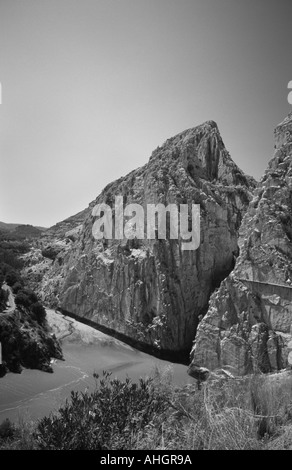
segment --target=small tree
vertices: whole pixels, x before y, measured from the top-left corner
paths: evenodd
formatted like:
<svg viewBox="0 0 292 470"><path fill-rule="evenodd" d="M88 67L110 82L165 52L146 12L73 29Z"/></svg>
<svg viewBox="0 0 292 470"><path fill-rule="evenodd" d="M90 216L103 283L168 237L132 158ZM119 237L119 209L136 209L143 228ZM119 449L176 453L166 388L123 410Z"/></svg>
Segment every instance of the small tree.
<svg viewBox="0 0 292 470"><path fill-rule="evenodd" d="M17 282L14 284L13 283L12 289L14 294L17 294L23 287L23 283L19 281Z"/></svg>
<svg viewBox="0 0 292 470"><path fill-rule="evenodd" d="M46 317L46 311L42 304L40 302L36 302L31 306L31 310L32 312L39 324L41 324L45 321Z"/></svg>
<svg viewBox="0 0 292 470"><path fill-rule="evenodd" d="M19 274L15 271L14 270L10 270L6 275L5 279L7 284L12 287L14 284L18 282L20 278Z"/></svg>
<svg viewBox="0 0 292 470"><path fill-rule="evenodd" d="M19 291L15 298L15 302L17 306L28 308L30 307L31 303L29 297L24 293L25 292Z"/></svg>

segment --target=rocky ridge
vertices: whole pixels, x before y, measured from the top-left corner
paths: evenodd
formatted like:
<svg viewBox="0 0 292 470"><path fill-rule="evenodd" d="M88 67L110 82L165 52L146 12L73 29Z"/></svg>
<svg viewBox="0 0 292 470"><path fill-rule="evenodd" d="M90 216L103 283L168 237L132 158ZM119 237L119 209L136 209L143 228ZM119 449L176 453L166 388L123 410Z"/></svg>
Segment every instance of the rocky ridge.
<svg viewBox="0 0 292 470"><path fill-rule="evenodd" d="M198 127L187 130L168 140L153 152L147 164L107 186L87 210L85 220L80 224L65 224L69 230L63 232L64 249L57 251L38 284L43 299L49 304L108 327L156 350L188 354L195 336L199 317L207 312L210 294L231 271L238 253L238 232L242 219L251 199L256 184L253 178L246 176L231 159L225 147L215 122L208 121ZM95 204L104 202L112 207L118 195L123 196L124 205L136 202L144 207L150 203L201 204L201 243L196 251L183 251L180 240L140 239L96 240L91 233L95 219L91 212ZM39 259L34 266L41 264ZM56 242L52 238L51 245Z"/></svg>
<svg viewBox="0 0 292 470"><path fill-rule="evenodd" d="M275 153L255 192L241 225L239 241L240 254L237 259L235 269L221 284L211 297L207 313L199 324L191 355L192 359L191 369L202 367L213 370L229 365L235 374L244 374L255 372L271 372L287 367L288 345L292 338L292 169L292 113L287 117L275 130Z"/></svg>

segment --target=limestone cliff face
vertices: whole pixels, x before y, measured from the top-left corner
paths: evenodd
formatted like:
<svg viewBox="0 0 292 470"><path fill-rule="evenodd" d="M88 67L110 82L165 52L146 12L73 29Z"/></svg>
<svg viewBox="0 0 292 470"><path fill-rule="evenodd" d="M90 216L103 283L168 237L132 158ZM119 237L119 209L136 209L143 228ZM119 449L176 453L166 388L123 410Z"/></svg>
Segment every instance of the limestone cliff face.
<svg viewBox="0 0 292 470"><path fill-rule="evenodd" d="M146 165L108 185L90 206L85 221L70 239L70 246L57 254L51 268L43 277L42 290L45 299L67 311L89 319L157 349L189 352L194 338L199 314L205 314L211 292L232 269L237 251L238 231L245 211L251 199L251 192L255 186L254 180L244 175L232 160L225 148L216 124L211 120L202 125L183 132L168 140L154 151ZM146 240L146 234L143 240L96 240L91 233L95 219L91 212L95 204L104 202L114 208L115 196L123 196L124 205L136 202L145 208L150 203L201 204L201 244L196 251L182 251L181 240Z"/></svg>
<svg viewBox="0 0 292 470"><path fill-rule="evenodd" d="M292 113L275 129L275 154L257 188L242 223L239 241L240 252L234 271L222 283L219 289L212 295L208 311L199 326L192 352L192 365L214 369L227 365L232 366L235 372L243 374L257 370L267 372L280 369L287 366L287 343L291 340L292 312Z"/></svg>

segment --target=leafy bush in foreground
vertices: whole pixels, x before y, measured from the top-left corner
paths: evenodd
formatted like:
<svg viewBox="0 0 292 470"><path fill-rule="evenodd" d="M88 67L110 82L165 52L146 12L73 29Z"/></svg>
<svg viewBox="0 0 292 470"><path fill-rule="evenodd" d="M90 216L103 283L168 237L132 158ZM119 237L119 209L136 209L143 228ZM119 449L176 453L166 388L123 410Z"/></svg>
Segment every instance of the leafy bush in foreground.
<svg viewBox="0 0 292 470"><path fill-rule="evenodd" d="M141 432L153 419L156 414L160 414L165 410L167 403L164 397L159 395L153 386L151 379L140 379L139 384L133 383L128 378L123 382L116 378L110 379L111 374L103 371L103 376L100 380L98 385L93 393L87 393L71 392L71 400L66 402L64 406L58 410L58 414L43 418L38 425L36 433L36 438L40 448L50 450L64 450L85 449L89 450L126 449L132 448L132 443L137 432ZM94 375L97 380L98 375Z"/></svg>

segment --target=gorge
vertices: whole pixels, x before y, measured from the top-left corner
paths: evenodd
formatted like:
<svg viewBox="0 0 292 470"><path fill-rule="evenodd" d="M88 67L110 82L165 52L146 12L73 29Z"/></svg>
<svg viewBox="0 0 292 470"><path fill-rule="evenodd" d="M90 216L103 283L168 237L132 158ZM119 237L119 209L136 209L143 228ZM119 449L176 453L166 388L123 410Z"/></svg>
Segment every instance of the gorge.
<svg viewBox="0 0 292 470"><path fill-rule="evenodd" d="M56 225L42 235L42 246L28 256L26 275L29 281L39 292L47 304L92 325L96 325L146 351L173 361L187 363L191 352L192 368L205 367L212 370L229 365L235 374L245 374L255 370L268 371L278 370L287 366L288 344L290 338L291 308L287 292L291 286L291 144L292 119L290 114L275 130L275 155L259 184L251 177L244 174L233 161L225 147L216 123L212 120L183 132L168 140L154 151L146 165L107 185L99 196L82 212ZM200 246L195 251L182 251L182 240L162 239L132 239L95 239L92 232L95 219L92 213L96 204L107 204L113 208L116 196L122 197L124 204L138 204L146 209L146 204L200 204Z"/></svg>
<svg viewBox="0 0 292 470"><path fill-rule="evenodd" d="M206 313L210 294L231 271L238 253L238 233L243 216L252 198L252 193L256 185L254 179L245 175L232 160L224 145L216 123L211 120L197 127L187 130L168 140L153 152L147 164L114 182L109 184L85 211L49 229L44 235L45 248L37 250L28 258L27 277L38 290L47 304L115 331L157 352L171 353L172 359L188 361L199 318ZM142 239L109 239L96 240L91 233L94 222L92 211L94 205L104 203L113 207L115 196L122 196L125 204L137 203L145 208L146 204L201 204L201 232L199 249L192 251L182 251L182 240Z"/></svg>

